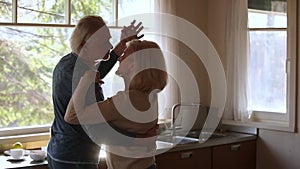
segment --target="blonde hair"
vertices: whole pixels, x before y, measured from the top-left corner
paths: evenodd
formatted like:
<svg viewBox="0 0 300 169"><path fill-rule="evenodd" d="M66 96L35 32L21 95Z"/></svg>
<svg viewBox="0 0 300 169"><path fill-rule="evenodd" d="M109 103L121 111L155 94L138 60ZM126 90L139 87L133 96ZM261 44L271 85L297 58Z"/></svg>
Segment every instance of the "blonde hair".
<svg viewBox="0 0 300 169"><path fill-rule="evenodd" d="M98 16L86 16L81 19L80 19L73 32L71 37L70 44L72 52L78 55L79 54L81 49L85 43L97 30L106 25L102 17Z"/></svg>
<svg viewBox="0 0 300 169"><path fill-rule="evenodd" d="M137 73L132 79L129 86L129 90L137 90L145 92L151 92L158 89L159 91L163 90L167 83L167 78L168 76L166 72L166 66L163 54L158 44L154 43L156 42L148 41L133 40L127 43L128 48L134 52L129 57L133 60L136 73Z"/></svg>

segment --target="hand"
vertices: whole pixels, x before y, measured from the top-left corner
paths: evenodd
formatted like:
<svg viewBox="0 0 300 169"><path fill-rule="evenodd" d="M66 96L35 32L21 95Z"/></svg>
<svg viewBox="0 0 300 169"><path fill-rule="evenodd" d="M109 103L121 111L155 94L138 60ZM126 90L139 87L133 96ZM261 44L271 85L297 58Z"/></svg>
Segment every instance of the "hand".
<svg viewBox="0 0 300 169"><path fill-rule="evenodd" d="M144 28L142 25L141 27L142 23L143 22L139 22L135 27L134 25L136 21L137 20L133 20L129 26L124 26L122 30L121 31L121 37L120 41L125 40L125 42L127 42L134 39L140 39L145 35L143 34L139 36L138 35Z"/></svg>
<svg viewBox="0 0 300 169"><path fill-rule="evenodd" d="M157 131L159 127L156 123L156 125L154 127L149 130L144 134L140 134L136 135L136 139L135 137L134 142L135 145L144 146L148 146L154 144L157 139L157 133L158 133ZM144 139L141 139L142 138Z"/></svg>
<svg viewBox="0 0 300 169"><path fill-rule="evenodd" d="M138 35L143 29L144 27L140 25L142 24L141 21L138 25L134 26L134 25L136 21L135 20L128 26L124 26L122 30L121 31L121 39L119 43L118 43L114 49L114 52L119 56L121 56L123 53L126 47L126 42L130 41L134 39L139 39L143 37L145 35L143 34L139 36Z"/></svg>
<svg viewBox="0 0 300 169"><path fill-rule="evenodd" d="M91 83L96 83L101 84L105 83L100 79L100 73L97 71L91 70L89 70L85 72L82 78L85 79L83 80Z"/></svg>
<svg viewBox="0 0 300 169"><path fill-rule="evenodd" d="M135 20L128 26L124 26L122 30L121 31L121 37L120 41L113 50L119 56L121 56L123 53L126 47L126 42L130 41L134 39L139 39L143 37L145 35L143 34L139 36L138 35L143 29L145 27L143 27L141 22L139 22L139 24L135 26L134 25L136 21Z"/></svg>
<svg viewBox="0 0 300 169"><path fill-rule="evenodd" d="M139 138L145 138L157 136L158 131L157 133L157 131L159 127L159 126L157 123L155 126L150 129L144 134L137 134L136 137Z"/></svg>

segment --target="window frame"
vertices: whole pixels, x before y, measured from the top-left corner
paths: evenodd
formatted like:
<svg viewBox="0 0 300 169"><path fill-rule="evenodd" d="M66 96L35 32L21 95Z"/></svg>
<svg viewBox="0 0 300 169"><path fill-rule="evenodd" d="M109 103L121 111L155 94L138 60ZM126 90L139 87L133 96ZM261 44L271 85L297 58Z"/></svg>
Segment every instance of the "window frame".
<svg viewBox="0 0 300 169"><path fill-rule="evenodd" d="M21 26L40 27L51 27L70 28L77 26L73 24L71 24L71 0L65 0L66 5L65 8L65 15L66 15L65 19L66 19L64 24L56 24L38 23L26 23L18 22L18 11L17 7L18 5L17 1L19 0L12 0L12 22L0 22L0 26ZM108 25L109 28L116 28L121 29L122 27L123 26L119 26L118 21L119 17L118 10L118 4L119 0L113 0L113 11L115 22L116 20L115 25Z"/></svg>
<svg viewBox="0 0 300 169"><path fill-rule="evenodd" d="M283 30L287 32L287 58L286 62L287 84L287 98L286 102L287 108L287 112L283 114L281 113L266 112L258 111L253 111L250 121L237 121L223 120L224 124L238 125L243 126L254 127L264 129L283 131L292 132L296 132L296 113L297 93L296 95L297 90L296 85L297 87L297 79L296 75L298 58L297 60L297 28L298 24L297 15L297 7L298 5L297 0L287 0L287 28L248 28L248 32L253 31L281 31Z"/></svg>
<svg viewBox="0 0 300 169"><path fill-rule="evenodd" d="M45 134L49 136L50 136L50 128L52 124L49 124L45 125L28 126L20 127L0 128L0 141L9 142L15 142L16 138L19 141L27 141L25 142L32 141L36 141L42 139L49 139L49 137L45 136ZM9 26L32 27L38 27L69 28L73 28L77 25L71 24L71 0L65 0L66 5L65 10L66 20L64 24L62 23L58 24L36 23L26 23L18 22L17 17L18 19L17 1L19 0L12 0L12 22L0 22L0 27L3 26ZM119 26L118 23L119 16L118 11L118 6L119 0L113 0L113 13L115 21L115 25L106 25L111 29L122 29L122 26ZM39 136L41 134L44 136ZM1 148L0 146L0 150L1 152Z"/></svg>

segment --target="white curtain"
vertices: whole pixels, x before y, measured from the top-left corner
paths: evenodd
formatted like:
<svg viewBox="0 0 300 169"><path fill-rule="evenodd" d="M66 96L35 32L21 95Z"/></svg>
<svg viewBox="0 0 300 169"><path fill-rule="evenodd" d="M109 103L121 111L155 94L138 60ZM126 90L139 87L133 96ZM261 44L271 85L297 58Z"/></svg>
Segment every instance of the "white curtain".
<svg viewBox="0 0 300 169"><path fill-rule="evenodd" d="M171 110L172 106L180 101L179 90L178 85L174 79L173 78L169 76L169 79L167 87L164 90L160 95L159 100L160 105L163 105L163 109L159 116L160 119L170 119L171 117ZM179 56L178 44L177 41L169 37L164 36L160 34L157 34L155 38L160 45L164 53L166 61L167 69L168 72L173 72L176 76L178 69L177 63L172 58ZM155 0L155 12L158 13L162 13L167 14L176 15L175 0ZM166 30L171 29L177 25L165 25L163 20L162 17L160 18L156 18L157 24L161 27L157 29L162 29Z"/></svg>
<svg viewBox="0 0 300 169"><path fill-rule="evenodd" d="M247 28L248 14L247 0L227 0L227 4L226 29L226 55L227 61L226 70L227 84L228 88L227 95L227 100L224 114L223 119L227 120L244 121L248 120L251 115L251 111L248 110L249 96L247 77L248 43L248 32Z"/></svg>
<svg viewBox="0 0 300 169"><path fill-rule="evenodd" d="M175 15L176 14L176 10L175 5L176 7L175 2L175 0L155 0L155 12L164 13L166 13Z"/></svg>

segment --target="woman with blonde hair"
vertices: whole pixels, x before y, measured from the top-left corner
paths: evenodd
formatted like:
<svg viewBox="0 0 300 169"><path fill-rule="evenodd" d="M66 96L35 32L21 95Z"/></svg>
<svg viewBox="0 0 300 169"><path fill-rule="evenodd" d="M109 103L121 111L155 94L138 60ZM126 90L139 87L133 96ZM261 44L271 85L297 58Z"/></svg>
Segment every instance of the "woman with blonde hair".
<svg viewBox="0 0 300 169"><path fill-rule="evenodd" d="M158 105L157 94L167 85L167 78L166 67L164 57L160 48L155 42L149 41L132 40L128 43L123 55L119 59L119 67L115 74L123 78L125 86L125 90L119 92L114 96L106 100L87 106L84 105L84 97L89 85L96 81L101 83L98 72L92 71L87 71L81 79L72 97L67 109L65 119L68 123L75 124L92 124L109 122L134 133L145 133L157 125L158 115ZM151 139L145 144L126 146L106 145L107 156L107 162L109 169L149 169L155 168L155 139ZM97 133L92 134L97 135Z"/></svg>

